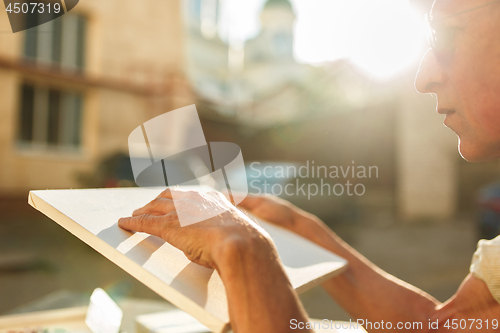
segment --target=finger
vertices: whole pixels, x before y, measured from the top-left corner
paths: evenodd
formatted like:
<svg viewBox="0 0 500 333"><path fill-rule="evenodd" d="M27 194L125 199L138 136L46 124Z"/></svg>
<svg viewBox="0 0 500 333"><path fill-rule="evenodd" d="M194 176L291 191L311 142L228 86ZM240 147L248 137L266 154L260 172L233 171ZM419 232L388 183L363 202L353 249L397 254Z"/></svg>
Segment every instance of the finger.
<svg viewBox="0 0 500 333"><path fill-rule="evenodd" d="M158 197L169 199L173 199L172 194L170 188L168 188L162 192Z"/></svg>
<svg viewBox="0 0 500 333"><path fill-rule="evenodd" d="M248 196L252 196L250 194L246 194L243 192L233 191L229 192L228 189L224 189L220 191L227 199L231 201L233 198L235 202L240 202Z"/></svg>
<svg viewBox="0 0 500 333"><path fill-rule="evenodd" d="M175 210L174 204L172 200L160 197L157 197L146 205L138 209L133 212L132 216L137 216L146 214L149 215L165 215Z"/></svg>
<svg viewBox="0 0 500 333"><path fill-rule="evenodd" d="M261 204L265 199L265 198L261 196L257 196L249 195L239 203L238 206L245 209L250 210L254 209L255 208Z"/></svg>
<svg viewBox="0 0 500 333"><path fill-rule="evenodd" d="M219 192L222 194L229 200L231 199L229 193L230 192L226 189L224 189Z"/></svg>
<svg viewBox="0 0 500 333"><path fill-rule="evenodd" d="M140 216L123 218L119 219L118 224L120 228L130 231L143 232L163 238L169 233L169 229L174 229L178 226L178 222L176 214L170 214L162 216L154 216L145 214Z"/></svg>

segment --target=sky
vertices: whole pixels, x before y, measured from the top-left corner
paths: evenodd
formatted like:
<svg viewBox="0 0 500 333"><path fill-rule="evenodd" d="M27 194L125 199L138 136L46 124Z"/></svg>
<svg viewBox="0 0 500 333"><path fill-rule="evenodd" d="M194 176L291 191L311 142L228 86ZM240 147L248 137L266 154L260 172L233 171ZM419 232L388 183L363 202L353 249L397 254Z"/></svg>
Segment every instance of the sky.
<svg viewBox="0 0 500 333"><path fill-rule="evenodd" d="M392 76L417 62L423 53L425 37L422 18L417 15L408 4L408 0L291 0L297 16L295 31L295 42L294 51L297 61L305 63L316 64L348 57L359 67L372 76L383 78ZM218 33L226 40L244 41L255 36L260 29L258 16L262 7L266 0L221 0L221 19Z"/></svg>

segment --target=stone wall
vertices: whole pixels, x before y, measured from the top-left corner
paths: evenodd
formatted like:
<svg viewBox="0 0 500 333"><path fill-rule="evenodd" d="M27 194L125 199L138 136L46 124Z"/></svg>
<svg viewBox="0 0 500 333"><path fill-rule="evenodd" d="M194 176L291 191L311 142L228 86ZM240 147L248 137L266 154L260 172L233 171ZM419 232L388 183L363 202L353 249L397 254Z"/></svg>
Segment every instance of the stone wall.
<svg viewBox="0 0 500 333"><path fill-rule="evenodd" d="M0 186L0 192L14 193L34 189L78 187L77 174L92 169L101 157L117 151L127 151L127 139L130 132L144 121L164 112L193 103L186 93L187 89L183 80L184 52L181 8L180 1L86 0L79 3L72 12L82 15L87 19L84 75L80 77L59 70L54 74L51 69L28 66L23 61L23 49L25 32L11 33L6 12L0 11L0 59L4 65L0 65ZM82 93L84 97L82 127L82 148L80 152L66 153L19 147L17 143L21 84L28 81L40 85L72 90Z"/></svg>

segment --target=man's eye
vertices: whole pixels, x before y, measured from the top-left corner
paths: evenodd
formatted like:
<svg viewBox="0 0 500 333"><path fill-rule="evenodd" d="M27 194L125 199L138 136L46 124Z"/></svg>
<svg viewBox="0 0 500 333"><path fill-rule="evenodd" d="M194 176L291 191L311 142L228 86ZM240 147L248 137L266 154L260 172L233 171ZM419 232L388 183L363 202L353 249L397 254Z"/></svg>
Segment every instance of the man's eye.
<svg viewBox="0 0 500 333"><path fill-rule="evenodd" d="M448 49L446 50L451 50L453 47L454 42L457 30L457 28L449 27L442 27L435 29L435 32L434 32L436 44L441 48Z"/></svg>

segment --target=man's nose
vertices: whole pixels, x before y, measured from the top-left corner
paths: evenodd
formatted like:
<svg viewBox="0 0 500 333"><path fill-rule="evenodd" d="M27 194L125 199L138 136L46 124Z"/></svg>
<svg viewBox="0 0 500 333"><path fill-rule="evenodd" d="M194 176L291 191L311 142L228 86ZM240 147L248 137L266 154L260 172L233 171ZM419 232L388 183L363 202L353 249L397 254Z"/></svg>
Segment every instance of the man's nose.
<svg viewBox="0 0 500 333"><path fill-rule="evenodd" d="M424 55L421 61L416 77L415 82L415 86L418 92L423 93L436 93L439 86L445 83L446 76L437 59L433 50L429 49Z"/></svg>

